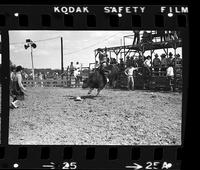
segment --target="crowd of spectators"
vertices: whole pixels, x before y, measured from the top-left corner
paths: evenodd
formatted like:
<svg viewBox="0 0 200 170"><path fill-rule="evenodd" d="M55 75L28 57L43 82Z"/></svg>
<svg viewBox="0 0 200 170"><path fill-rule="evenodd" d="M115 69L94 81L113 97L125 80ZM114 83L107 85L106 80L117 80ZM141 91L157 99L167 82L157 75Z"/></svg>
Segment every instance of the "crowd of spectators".
<svg viewBox="0 0 200 170"><path fill-rule="evenodd" d="M180 54L176 54L174 55L170 52L167 57L166 53L165 55L164 53L159 56L160 55L156 54L153 56L152 57L148 55L149 56L143 57L139 55L131 56L127 56L124 62L123 58L121 58L120 57L119 62L114 58L108 58L107 60L107 64L117 64L120 70L123 71L128 67L132 66L135 67L146 68L150 71L156 72L155 73L155 75L159 75L159 72L163 74L161 75L167 75L167 69L172 66L173 70L178 66L182 66L182 59L180 56ZM98 66L98 62L97 61L96 66Z"/></svg>
<svg viewBox="0 0 200 170"><path fill-rule="evenodd" d="M180 35L179 36L179 32L175 31L171 31L159 30L154 33L150 31L143 31L143 33L140 32L142 31L136 30L133 31L134 34L133 45L148 43L151 43L153 41L154 37L158 37L160 38L160 42L162 42L168 40L174 40L178 39Z"/></svg>

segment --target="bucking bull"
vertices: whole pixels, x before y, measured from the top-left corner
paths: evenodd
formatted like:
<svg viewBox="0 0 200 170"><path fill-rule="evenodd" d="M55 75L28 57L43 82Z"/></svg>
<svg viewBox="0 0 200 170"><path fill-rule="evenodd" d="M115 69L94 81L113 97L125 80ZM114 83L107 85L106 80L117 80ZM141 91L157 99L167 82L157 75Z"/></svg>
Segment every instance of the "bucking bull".
<svg viewBox="0 0 200 170"><path fill-rule="evenodd" d="M89 77L84 80L83 79L83 83L82 88L90 88L88 94L92 94L91 93L93 89L97 89L97 96L98 96L101 90L105 87L108 82L108 81L104 75L101 72L100 68L96 68L94 72L89 74ZM113 64L106 67L107 72L106 74L109 80L109 85L113 87L114 88L116 87L116 83L118 78L119 73L119 69L117 65Z"/></svg>

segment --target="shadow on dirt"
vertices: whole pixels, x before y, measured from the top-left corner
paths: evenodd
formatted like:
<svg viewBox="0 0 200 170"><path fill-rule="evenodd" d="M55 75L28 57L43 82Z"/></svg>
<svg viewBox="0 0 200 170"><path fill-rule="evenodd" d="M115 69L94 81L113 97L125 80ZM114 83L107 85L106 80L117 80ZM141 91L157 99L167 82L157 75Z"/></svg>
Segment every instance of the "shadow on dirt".
<svg viewBox="0 0 200 170"><path fill-rule="evenodd" d="M100 96L86 95L88 96L81 96L82 99L94 99L100 97Z"/></svg>
<svg viewBox="0 0 200 170"><path fill-rule="evenodd" d="M84 96L80 96L81 99L91 99L96 100L96 98L102 97L100 96L90 95L86 95ZM76 100L77 98L77 96L73 96L67 95L65 96L63 96L71 100Z"/></svg>

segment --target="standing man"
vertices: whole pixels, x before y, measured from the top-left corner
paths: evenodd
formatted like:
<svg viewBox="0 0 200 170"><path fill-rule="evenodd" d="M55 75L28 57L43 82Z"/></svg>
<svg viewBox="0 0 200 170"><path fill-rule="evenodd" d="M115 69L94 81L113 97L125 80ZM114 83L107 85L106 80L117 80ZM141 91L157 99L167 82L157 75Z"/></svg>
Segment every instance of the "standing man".
<svg viewBox="0 0 200 170"><path fill-rule="evenodd" d="M155 54L155 58L153 59L153 63L154 71L158 72L160 67L161 63L160 59L158 58L158 54ZM155 75L160 75L158 73Z"/></svg>
<svg viewBox="0 0 200 170"><path fill-rule="evenodd" d="M148 43L152 42L152 34L147 32L148 31L144 31L143 34L142 39L142 43Z"/></svg>
<svg viewBox="0 0 200 170"><path fill-rule="evenodd" d="M174 66L179 65L183 66L182 65L182 60L180 56L180 54L176 54L174 59L173 60Z"/></svg>
<svg viewBox="0 0 200 170"><path fill-rule="evenodd" d="M165 54L161 54L161 67L162 75L166 76L164 75L166 75L167 65L168 67L168 62Z"/></svg>
<svg viewBox="0 0 200 170"><path fill-rule="evenodd" d="M106 75L107 69L106 71L107 63L107 58L106 49L105 47L105 51L104 53L102 49L99 49L99 62L100 66L99 66L101 74L102 74L107 81L108 84L109 80L107 76Z"/></svg>
<svg viewBox="0 0 200 170"><path fill-rule="evenodd" d="M171 31L171 38L174 40L178 39L178 36L176 31Z"/></svg>
<svg viewBox="0 0 200 170"><path fill-rule="evenodd" d="M124 70L125 66L125 64L122 57L121 59L120 57L120 60L119 67L121 71Z"/></svg>
<svg viewBox="0 0 200 170"><path fill-rule="evenodd" d="M79 62L76 62L76 65L74 67L75 70L80 70L80 66Z"/></svg>
<svg viewBox="0 0 200 170"><path fill-rule="evenodd" d="M11 108L18 108L17 104L19 100L24 100L24 91L26 91L26 88L23 86L22 81L22 70L23 70L22 66L17 66L16 69L16 74L14 75L11 89L11 95L13 98L13 102L11 102Z"/></svg>
<svg viewBox="0 0 200 170"><path fill-rule="evenodd" d="M168 65L167 63L168 67L173 64L173 55L170 51L169 56L167 59L167 61Z"/></svg>
<svg viewBox="0 0 200 170"><path fill-rule="evenodd" d="M165 41L166 40L165 35L165 31L163 30L158 30L157 33L160 37L161 42Z"/></svg>
<svg viewBox="0 0 200 170"><path fill-rule="evenodd" d="M132 31L134 32L134 36L133 45L138 45L136 44L140 43L140 31L138 30L134 30L136 31Z"/></svg>
<svg viewBox="0 0 200 170"><path fill-rule="evenodd" d="M70 64L69 71L70 69L70 78L73 74L74 68L73 63L72 61Z"/></svg>
<svg viewBox="0 0 200 170"><path fill-rule="evenodd" d="M41 87L45 87L43 85L43 75L40 71L39 76L40 77L38 77L40 81L41 85Z"/></svg>
<svg viewBox="0 0 200 170"><path fill-rule="evenodd" d="M144 62L144 66L150 71L151 67L151 56L148 55Z"/></svg>
<svg viewBox="0 0 200 170"><path fill-rule="evenodd" d="M98 68L99 66L99 64L97 60L95 63L95 68Z"/></svg>
<svg viewBox="0 0 200 170"><path fill-rule="evenodd" d="M173 89L172 84L173 86L174 72L173 66L174 65L170 64L167 69L167 75L166 73L168 80L169 78L169 83L171 91L173 91Z"/></svg>
<svg viewBox="0 0 200 170"><path fill-rule="evenodd" d="M131 90L134 90L134 84L133 71L138 69L139 68L134 68L134 67L130 65L130 66L127 67L124 72L127 77L128 83L127 81L127 86L128 90L130 90L130 86L131 86Z"/></svg>

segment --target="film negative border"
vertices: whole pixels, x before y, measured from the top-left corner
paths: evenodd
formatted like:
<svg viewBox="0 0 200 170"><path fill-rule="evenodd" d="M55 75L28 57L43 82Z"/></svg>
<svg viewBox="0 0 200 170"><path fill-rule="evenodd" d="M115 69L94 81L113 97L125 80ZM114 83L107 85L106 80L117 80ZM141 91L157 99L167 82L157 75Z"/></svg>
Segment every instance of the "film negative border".
<svg viewBox="0 0 200 170"><path fill-rule="evenodd" d="M0 155L0 168L25 168L64 169L142 169L171 169L176 170L180 169L181 165L181 154L182 150L179 148L171 146L162 148L162 146L156 147L152 146L146 147L135 146L137 147L117 146L111 146L107 147L97 146L33 146L11 146L7 148L0 147L1 154ZM12 155L9 153L14 153Z"/></svg>
<svg viewBox="0 0 200 170"><path fill-rule="evenodd" d="M184 28L188 26L187 18L189 10L187 6L97 6L99 7L91 6L49 6L46 8L43 6L19 6L21 7L13 6L2 6L0 14L0 28L9 28L10 30L37 29L41 29L46 30L50 29L63 30L61 29L68 30L72 29L75 30L79 29L95 30L99 30L103 29L110 30L116 29L125 30L136 28L148 29L151 28L158 29L163 27L167 30L177 28Z"/></svg>
<svg viewBox="0 0 200 170"><path fill-rule="evenodd" d="M169 167L169 169L180 169L182 157L181 156L183 151L182 146L52 146L16 146L8 145L8 133L9 111L8 107L9 103L9 89L7 88L9 84L9 73L6 71L9 67L9 49L8 30L114 30L151 29L164 29L181 30L183 37L184 68L183 72L184 76L183 99L182 138L184 140L185 124L185 120L187 107L188 67L189 46L186 40L189 39L188 30L188 12L172 12L173 16L169 16L170 11L161 13L161 6L146 6L148 12L142 13L126 13L121 12L105 13L104 8L106 6L89 6L90 12L88 13L79 13L65 14L65 12L56 12L54 6L51 6L0 6L0 28L2 35L2 61L4 69L2 76L3 81L2 88L2 115L1 117L2 121L1 126L2 128L0 152L0 168L46 168L87 169L133 169L133 166L138 167L148 167L152 169L156 168L160 169L165 165ZM175 6L165 6L168 10L171 7L176 10ZM182 139L182 144L184 145L184 141ZM180 10L182 6L178 6ZM184 5L184 10L187 11Z"/></svg>

